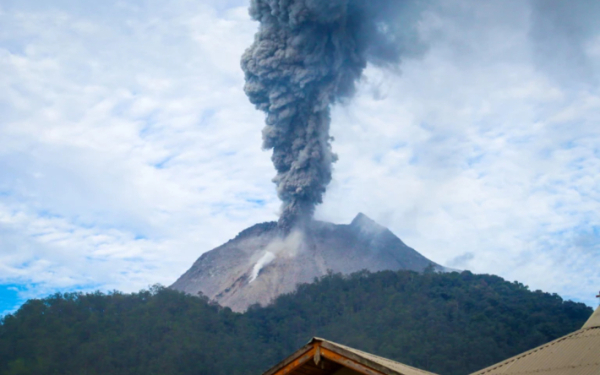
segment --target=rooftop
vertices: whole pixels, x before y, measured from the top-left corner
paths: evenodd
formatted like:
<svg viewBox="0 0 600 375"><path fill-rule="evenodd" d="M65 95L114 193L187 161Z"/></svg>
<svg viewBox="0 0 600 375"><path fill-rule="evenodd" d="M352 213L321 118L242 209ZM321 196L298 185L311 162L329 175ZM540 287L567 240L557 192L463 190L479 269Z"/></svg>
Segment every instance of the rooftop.
<svg viewBox="0 0 600 375"><path fill-rule="evenodd" d="M263 374L264 375L327 375L331 374L344 375L364 374L369 375L436 375L436 374L422 370L397 362L339 344L319 338L313 338L308 344Z"/></svg>
<svg viewBox="0 0 600 375"><path fill-rule="evenodd" d="M527 374L552 375L595 375L600 374L600 309L598 307L582 328L566 336L560 338L484 369L470 375L508 375Z"/></svg>

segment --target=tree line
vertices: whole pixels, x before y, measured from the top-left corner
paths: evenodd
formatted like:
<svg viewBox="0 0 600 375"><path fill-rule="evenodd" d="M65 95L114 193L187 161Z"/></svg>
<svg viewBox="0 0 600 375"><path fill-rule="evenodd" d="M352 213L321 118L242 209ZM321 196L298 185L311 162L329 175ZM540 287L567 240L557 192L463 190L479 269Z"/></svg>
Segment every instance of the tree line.
<svg viewBox="0 0 600 375"><path fill-rule="evenodd" d="M304 345L314 336L320 337L443 375L465 375L579 329L593 311L587 305L563 300L559 295L533 291L518 282L508 282L497 276L473 274L467 271L448 273L397 271L368 272L364 271L348 276L329 274L310 284L303 284L293 293L281 296L268 306L252 306L244 313L235 313L202 297L191 296L160 286L134 293L58 293L43 299L28 300L17 312L0 319L0 375L76 375L155 375L173 374L258 375Z"/></svg>

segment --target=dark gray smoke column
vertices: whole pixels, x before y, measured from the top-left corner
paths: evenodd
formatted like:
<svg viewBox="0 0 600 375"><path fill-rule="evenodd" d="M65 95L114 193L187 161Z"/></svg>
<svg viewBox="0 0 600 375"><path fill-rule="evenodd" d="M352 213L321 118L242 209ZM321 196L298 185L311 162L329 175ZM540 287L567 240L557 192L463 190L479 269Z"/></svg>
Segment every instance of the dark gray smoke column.
<svg viewBox="0 0 600 375"><path fill-rule="evenodd" d="M331 105L341 99L350 97L368 61L378 64L395 64L406 54L417 54L423 50L416 36L415 27L422 3L414 1L390 0L251 0L250 15L261 24L253 44L243 55L241 64L246 76L245 91L251 102L266 113L266 126L263 130L264 149L273 149L272 159L278 173L274 179L279 197L283 203L279 226L285 231L310 219L317 204L322 203L323 194L332 177L332 164L337 159L331 148L329 130Z"/></svg>

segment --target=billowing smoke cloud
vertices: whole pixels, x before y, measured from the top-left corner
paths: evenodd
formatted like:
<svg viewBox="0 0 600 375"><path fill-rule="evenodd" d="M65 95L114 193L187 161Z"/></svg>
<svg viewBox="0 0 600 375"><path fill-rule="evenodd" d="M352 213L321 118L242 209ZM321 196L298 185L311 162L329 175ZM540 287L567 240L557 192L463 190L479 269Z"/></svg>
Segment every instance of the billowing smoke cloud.
<svg viewBox="0 0 600 375"><path fill-rule="evenodd" d="M251 0L250 15L261 24L253 44L242 57L242 65L246 78L245 91L251 102L266 113L266 126L263 130L263 148L273 150L272 160L278 173L274 179L279 197L283 203L279 226L287 231L311 218L317 204L322 203L323 195L332 177L332 164L337 159L331 148L330 125L330 105L353 95L357 81L368 62L380 65L396 66L404 56L421 54L424 49L417 37L416 26L424 3L417 1L387 0Z"/></svg>

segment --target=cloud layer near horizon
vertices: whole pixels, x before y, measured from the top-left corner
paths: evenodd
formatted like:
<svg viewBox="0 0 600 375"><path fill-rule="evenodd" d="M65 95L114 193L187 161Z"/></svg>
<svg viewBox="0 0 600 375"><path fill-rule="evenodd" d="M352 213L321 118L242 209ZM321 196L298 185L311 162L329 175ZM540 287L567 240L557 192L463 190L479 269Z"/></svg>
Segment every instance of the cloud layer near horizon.
<svg viewBox="0 0 600 375"><path fill-rule="evenodd" d="M250 105L242 91L243 78L238 59L251 40L257 25L249 20L245 1L121 1L82 6L75 1L48 2L8 1L0 5L0 155L0 284L17 285L21 297L41 296L59 290L136 290L155 283L171 284L202 253L222 243L253 223L276 219L278 207L269 154L260 150L263 116ZM404 61L400 73L369 67L354 100L333 110L334 151L339 155L332 183L316 217L339 223L348 222L360 211L387 226L408 244L438 263L479 273L492 273L590 304L600 283L599 264L600 97L598 87L600 56L600 34L595 24L600 9L593 2L581 1L565 10L559 1L508 1L480 2L455 0L432 5L420 24L420 36L430 46L423 58Z"/></svg>

